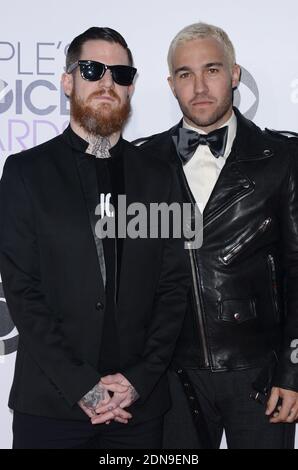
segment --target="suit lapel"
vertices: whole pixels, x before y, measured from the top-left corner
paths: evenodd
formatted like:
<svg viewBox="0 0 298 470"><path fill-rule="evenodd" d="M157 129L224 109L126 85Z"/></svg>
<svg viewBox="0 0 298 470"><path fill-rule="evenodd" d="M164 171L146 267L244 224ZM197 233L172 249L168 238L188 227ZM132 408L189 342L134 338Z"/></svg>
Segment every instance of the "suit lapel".
<svg viewBox="0 0 298 470"><path fill-rule="evenodd" d="M242 116L238 110L234 108L237 119L237 134L231 152L210 196L203 214L204 227L209 225L235 204L255 191L255 183L248 175L247 171L252 162L263 160L273 156L273 152L268 145L267 140L261 130L253 123Z"/></svg>
<svg viewBox="0 0 298 470"><path fill-rule="evenodd" d="M96 248L98 260L101 272L100 287L104 294L106 283L106 268L104 256L104 252L102 240L96 236L95 229L97 218L95 214L95 209L99 202L98 186L96 173L95 162L93 158L88 156L81 156L78 152L76 155L76 159L79 175L87 209L91 228Z"/></svg>
<svg viewBox="0 0 298 470"><path fill-rule="evenodd" d="M206 205L203 215L204 228L216 219L238 201L243 198L252 193L254 189L253 183L243 171L237 161L237 142L241 141L241 136L238 132L238 138L234 145L231 153L221 173ZM169 131L171 143L167 147L167 151L171 152L172 158L175 162L177 169L180 182L185 195L185 199L195 203L195 201L183 170L183 166L173 142L173 136L175 136L178 128L182 126L182 121Z"/></svg>
<svg viewBox="0 0 298 470"><path fill-rule="evenodd" d="M119 306L116 311L116 316L121 308L122 297L124 300L130 285L132 285L132 281L127 274L126 270L134 259L134 240L127 236L127 228L129 221L133 219L134 216L127 216L127 210L130 204L137 202L141 202L142 186L141 180L135 170L136 170L137 165L132 163L133 155L130 153L136 151L133 147L131 150L129 143L124 142L123 149L123 169L125 193L126 199L125 217L126 225L125 223L126 236L123 241L121 265L120 276L119 275L118 295L117 302ZM120 322L120 317L116 319ZM128 286L126 283L128 280Z"/></svg>
<svg viewBox="0 0 298 470"><path fill-rule="evenodd" d="M204 227L206 227L224 213L236 203L251 194L254 190L254 184L239 165L238 163L234 161L234 156L232 153L229 158L232 157L230 161L226 163L217 181L204 210L203 215Z"/></svg>

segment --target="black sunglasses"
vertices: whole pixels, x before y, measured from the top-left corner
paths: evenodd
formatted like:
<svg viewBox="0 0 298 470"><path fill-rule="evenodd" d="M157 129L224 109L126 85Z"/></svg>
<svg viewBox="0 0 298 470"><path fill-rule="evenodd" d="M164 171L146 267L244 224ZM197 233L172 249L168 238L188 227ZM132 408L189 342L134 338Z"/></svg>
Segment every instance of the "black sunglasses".
<svg viewBox="0 0 298 470"><path fill-rule="evenodd" d="M101 79L104 75L107 70L110 70L114 81L116 83L123 86L128 86L132 84L135 75L137 71L137 69L131 66L125 65L107 65L96 61L90 60L79 60L68 67L67 73L71 73L76 67L80 66L80 73L83 79L89 81L97 81Z"/></svg>

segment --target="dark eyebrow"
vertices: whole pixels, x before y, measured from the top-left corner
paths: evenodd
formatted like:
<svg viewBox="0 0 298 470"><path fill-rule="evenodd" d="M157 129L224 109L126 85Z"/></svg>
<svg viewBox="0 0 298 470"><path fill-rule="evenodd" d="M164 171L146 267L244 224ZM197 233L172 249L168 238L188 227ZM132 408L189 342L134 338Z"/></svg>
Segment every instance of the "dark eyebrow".
<svg viewBox="0 0 298 470"><path fill-rule="evenodd" d="M215 67L223 67L223 63L221 62L212 62L208 63L203 66L205 69ZM175 70L174 73L175 75L180 72L183 71L190 72L193 70L188 66L181 66Z"/></svg>
<svg viewBox="0 0 298 470"><path fill-rule="evenodd" d="M204 68L219 67L223 67L223 63L219 62L211 62L213 63L208 63L204 65Z"/></svg>
<svg viewBox="0 0 298 470"><path fill-rule="evenodd" d="M176 74L182 71L191 71L191 68L187 66L182 66L178 68L174 71L174 74Z"/></svg>

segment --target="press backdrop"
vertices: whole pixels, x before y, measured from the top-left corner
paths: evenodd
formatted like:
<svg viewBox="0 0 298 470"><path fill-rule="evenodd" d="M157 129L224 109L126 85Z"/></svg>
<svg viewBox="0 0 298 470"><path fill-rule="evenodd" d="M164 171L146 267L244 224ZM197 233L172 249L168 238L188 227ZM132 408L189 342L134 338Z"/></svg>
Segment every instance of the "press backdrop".
<svg viewBox="0 0 298 470"><path fill-rule="evenodd" d="M200 20L221 26L227 31L235 45L238 63L242 66L242 83L235 97L236 103L244 114L263 127L298 130L298 3L291 0L255 0L234 2L236 0L212 0L208 2L200 0L151 0L147 2L139 0L115 0L109 3L98 0L87 0L83 2L53 0L49 2L12 0L5 2L0 0L1 12L0 45L0 176L5 159L8 155L36 145L55 136L66 127L69 117L69 108L60 86L60 77L63 70L66 47L71 40L90 26L110 26L123 34L133 52L138 74L133 102L133 114L124 135L129 140L161 131L175 124L180 116L179 109L168 88L166 58L168 46L172 38L182 27ZM7 310L0 279L0 448L11 448L11 413L6 406L12 379L18 335Z"/></svg>

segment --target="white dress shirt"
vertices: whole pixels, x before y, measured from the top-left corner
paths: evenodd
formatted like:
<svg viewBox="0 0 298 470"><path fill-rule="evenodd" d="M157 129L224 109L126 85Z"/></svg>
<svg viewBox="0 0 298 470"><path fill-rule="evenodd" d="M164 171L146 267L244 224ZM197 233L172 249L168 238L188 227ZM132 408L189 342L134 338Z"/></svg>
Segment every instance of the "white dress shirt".
<svg viewBox="0 0 298 470"><path fill-rule="evenodd" d="M221 126L222 127L228 126L228 134L227 143L224 155L217 158L214 157L207 145L199 145L196 151L190 160L183 167L185 175L192 193L201 213L202 213L207 203L221 171L225 164L227 158L230 154L237 130L237 120L234 111L226 123ZM197 132L201 134L207 134L202 130L191 126L183 120L183 127Z"/></svg>

